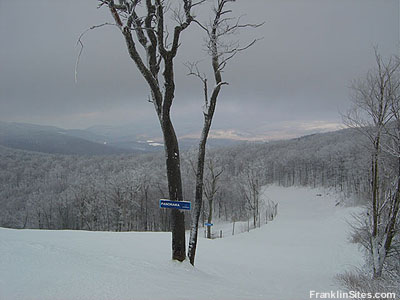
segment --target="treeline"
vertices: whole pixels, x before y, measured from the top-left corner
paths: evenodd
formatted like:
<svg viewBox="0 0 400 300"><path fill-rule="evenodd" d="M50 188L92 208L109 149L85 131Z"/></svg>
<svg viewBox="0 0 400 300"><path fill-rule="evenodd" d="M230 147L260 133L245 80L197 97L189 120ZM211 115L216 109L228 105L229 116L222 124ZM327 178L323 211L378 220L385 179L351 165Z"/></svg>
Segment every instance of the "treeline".
<svg viewBox="0 0 400 300"><path fill-rule="evenodd" d="M160 153L133 156L129 155L95 156L51 155L0 148L0 226L15 228L66 229L113 231L168 231L170 227L170 216L167 210L159 208L158 199L167 197L164 156ZM365 146L365 138L354 130L343 130L336 132L313 135L291 140L266 143L247 143L233 147L210 149L207 154L205 183L210 195L213 183L214 187L211 201L206 197L201 219L206 220L209 210L208 204L212 205L214 218L227 221L243 221L252 218L254 223L258 222L263 208L259 194L263 185L273 183L285 186L298 185L334 188L348 195L360 195L370 190L369 154ZM182 173L185 200L191 201L194 196L194 166L196 150L182 153Z"/></svg>
<svg viewBox="0 0 400 300"><path fill-rule="evenodd" d="M363 191L369 190L369 151L366 147L366 138L356 131L351 129L339 131L321 134L315 134L295 139L264 144L245 144L236 148L226 149L227 155L221 152L221 156L228 160L227 164L235 167L230 169L231 174L237 174L244 169L262 167L261 177L263 184L278 184L284 186L291 186L295 185L302 186L333 188L349 195L358 195Z"/></svg>

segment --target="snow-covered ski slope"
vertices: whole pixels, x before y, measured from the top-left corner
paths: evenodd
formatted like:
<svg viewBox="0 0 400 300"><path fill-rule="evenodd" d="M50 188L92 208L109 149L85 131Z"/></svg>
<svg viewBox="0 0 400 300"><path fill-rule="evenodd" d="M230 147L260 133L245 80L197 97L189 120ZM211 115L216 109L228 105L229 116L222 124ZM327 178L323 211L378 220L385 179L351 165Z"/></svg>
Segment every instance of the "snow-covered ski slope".
<svg viewBox="0 0 400 300"><path fill-rule="evenodd" d="M0 229L0 300L30 299L35 300L62 300L95 299L119 300L132 299L237 299L296 300L309 299L309 290L324 292L339 290L334 281L334 275L362 264L362 256L356 246L348 243L349 225L345 222L356 209L337 206L335 196L314 189L298 188L285 188L273 186L266 189L264 194L279 204L278 217L261 228L246 233L215 240L200 238L195 269L187 262L181 264L171 261L171 233L126 233L18 230Z"/></svg>

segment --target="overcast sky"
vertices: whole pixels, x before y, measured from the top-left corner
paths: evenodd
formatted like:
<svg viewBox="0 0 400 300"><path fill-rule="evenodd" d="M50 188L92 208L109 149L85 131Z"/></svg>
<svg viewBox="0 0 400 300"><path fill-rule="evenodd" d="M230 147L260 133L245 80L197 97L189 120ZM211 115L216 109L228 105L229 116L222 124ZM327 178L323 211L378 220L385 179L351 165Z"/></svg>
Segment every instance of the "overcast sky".
<svg viewBox="0 0 400 300"><path fill-rule="evenodd" d="M266 22L262 28L244 31L240 37L244 41L263 37L256 45L232 61L225 71L224 79L230 83L221 93L213 127L220 132L234 131L247 132L253 135L271 138L291 137L317 131L338 128L341 122L339 111L345 111L348 106L350 81L362 75L374 65L373 46L377 45L384 56L399 53L399 0L240 0L231 6L238 14L245 14L245 20L251 22ZM141 124L158 126L153 106L146 101L149 93L146 85L129 58L120 32L115 27L105 27L88 32L83 39L84 47L78 70L78 83L74 82L74 68L79 49L76 45L77 37L90 26L112 21L107 9L97 9L97 0L24 0L14 1L0 0L0 120L54 125L66 128L84 128L98 124L112 125ZM203 50L202 32L193 24L183 35L182 45L176 61L176 97L173 108L173 117L178 133L182 135L200 130L202 114L202 90L198 81L187 77L183 62L204 59L201 67L206 72L209 68L208 59ZM199 17L206 17L199 12Z"/></svg>

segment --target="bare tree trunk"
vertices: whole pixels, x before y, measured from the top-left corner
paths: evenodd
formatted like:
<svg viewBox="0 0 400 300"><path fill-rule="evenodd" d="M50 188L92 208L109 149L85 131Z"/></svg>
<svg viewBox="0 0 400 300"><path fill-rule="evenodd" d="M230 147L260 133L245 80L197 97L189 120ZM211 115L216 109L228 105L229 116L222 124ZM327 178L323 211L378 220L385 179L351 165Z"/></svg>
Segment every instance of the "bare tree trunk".
<svg viewBox="0 0 400 300"><path fill-rule="evenodd" d="M375 146L372 165L372 196L373 228L372 235L373 237L377 235L378 231L378 211L379 183L379 169L378 171L379 163L379 157L378 159L380 146L379 140L380 140L378 136Z"/></svg>
<svg viewBox="0 0 400 300"><path fill-rule="evenodd" d="M388 215L387 219L389 220L385 221L386 225L384 231L381 245L374 245L380 252L374 256L374 278L380 278L382 275L384 264L387 256L391 250L392 246L392 242L396 232L396 222L399 214L400 204L400 156L397 160L398 166L397 175L396 190L394 195L390 195L391 201ZM400 154L400 141L397 141L399 149Z"/></svg>
<svg viewBox="0 0 400 300"><path fill-rule="evenodd" d="M212 223L213 211L212 204L213 206L213 198L212 198L207 202L209 202L209 206L208 223L210 224ZM211 226L209 226L211 225L207 226L207 238L211 239Z"/></svg>
<svg viewBox="0 0 400 300"><path fill-rule="evenodd" d="M165 150L166 157L167 175L169 194L169 198L172 200L183 201L182 184L180 166L179 148L177 138L173 127L169 117L162 120L162 130L164 134ZM182 262L186 258L185 247L185 231L184 212L174 209L171 211L172 235L172 258Z"/></svg>
<svg viewBox="0 0 400 300"><path fill-rule="evenodd" d="M209 110L209 114L204 114L204 123L200 141L199 145L197 166L196 179L196 184L195 201L194 210L192 214L192 223L190 236L189 243L188 256L191 264L194 265L195 256L197 244L198 232L198 223L200 215L202 203L203 187L204 169L204 165L206 148L206 144L211 124L212 117L214 113L217 97L215 97L213 108ZM209 229L207 227L207 232Z"/></svg>
<svg viewBox="0 0 400 300"><path fill-rule="evenodd" d="M144 231L148 231L148 187L146 182L145 181L144 192L145 208L145 216Z"/></svg>

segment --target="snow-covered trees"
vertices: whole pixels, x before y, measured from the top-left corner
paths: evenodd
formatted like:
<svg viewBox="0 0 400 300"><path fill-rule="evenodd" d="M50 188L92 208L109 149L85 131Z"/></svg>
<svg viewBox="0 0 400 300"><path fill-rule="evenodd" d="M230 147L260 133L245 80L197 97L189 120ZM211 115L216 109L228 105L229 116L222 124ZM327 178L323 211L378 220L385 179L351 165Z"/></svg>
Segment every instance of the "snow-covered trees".
<svg viewBox="0 0 400 300"><path fill-rule="evenodd" d="M251 215L253 219L253 225L255 229L260 221L260 203L261 175L260 171L256 168L249 166L239 174L240 181L241 187L241 194L246 202L246 206Z"/></svg>
<svg viewBox="0 0 400 300"><path fill-rule="evenodd" d="M387 257L393 252L392 243L396 234L396 224L399 218L400 192L400 155L399 122L398 118L400 106L400 62L398 58L393 57L386 61L375 51L376 63L376 68L369 71L366 76L353 84L352 89L352 95L353 107L344 118L345 123L358 130L368 138L368 144L366 145L370 152L371 162L371 169L370 173L371 187L367 194L370 199L368 206L368 211L365 216L358 219L359 223L356 233L361 244L369 251L373 272L373 278L381 278Z"/></svg>
<svg viewBox="0 0 400 300"><path fill-rule="evenodd" d="M213 220L213 205L216 194L220 188L219 183L219 178L223 172L223 168L217 169L215 168L215 164L210 158L207 163L207 173L204 184L204 194L207 200L208 207L207 222L208 224L212 224ZM207 232L206 237L210 239L211 237L211 226L207 226Z"/></svg>
<svg viewBox="0 0 400 300"><path fill-rule="evenodd" d="M81 229L89 230L87 223L91 224L91 230L139 230L168 231L171 225L171 218L169 212L158 207L158 199L168 197L167 180L165 175L163 157L160 153L135 156L124 155L114 156L81 156L53 155L13 150L0 147L0 226L18 228ZM247 221L249 205L243 194L242 175L247 166L256 166L258 170L257 174L260 186L273 183L285 186L296 185L305 185L331 187L348 195L352 194L363 200L370 189L370 156L366 148L362 146L367 139L351 128L343 131L309 136L294 140L265 143L248 143L238 146L208 150L207 159L212 159L215 175L224 170L217 180L218 191L214 196L212 204L213 212L213 220L236 221ZM196 150L182 152L183 189L187 198L193 197L195 176L189 161L196 161ZM211 178L206 164L205 183ZM83 203L83 208L78 205L86 193L87 203ZM394 166L396 158L384 160ZM190 229L189 222L185 222L185 228ZM95 213L95 221L90 215ZM204 212L205 221L208 213Z"/></svg>

